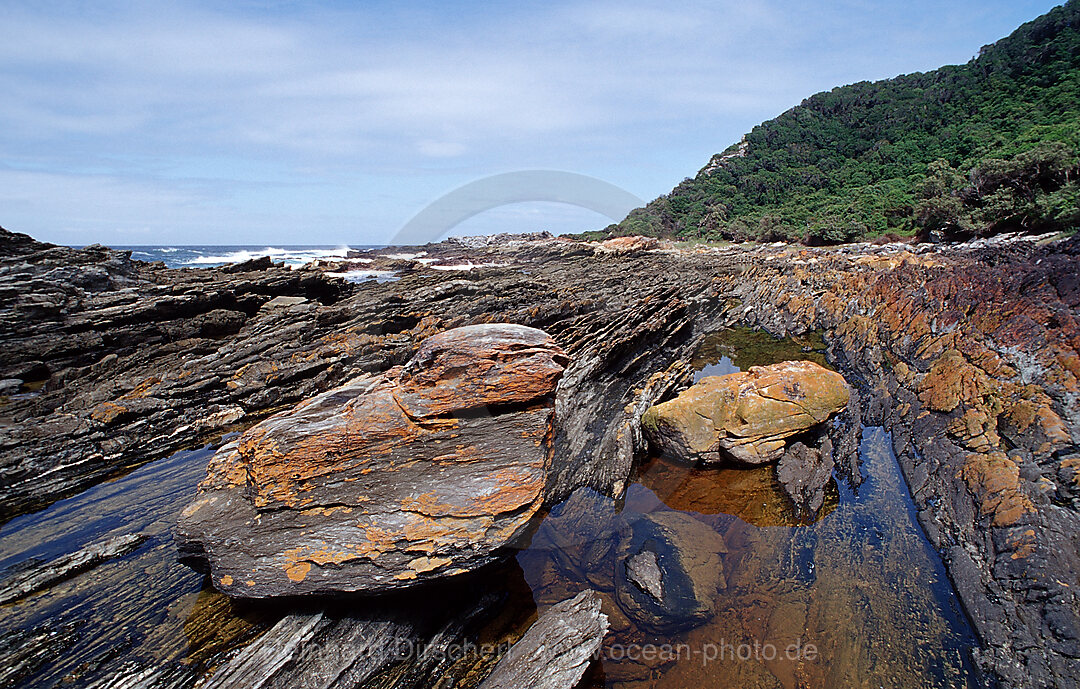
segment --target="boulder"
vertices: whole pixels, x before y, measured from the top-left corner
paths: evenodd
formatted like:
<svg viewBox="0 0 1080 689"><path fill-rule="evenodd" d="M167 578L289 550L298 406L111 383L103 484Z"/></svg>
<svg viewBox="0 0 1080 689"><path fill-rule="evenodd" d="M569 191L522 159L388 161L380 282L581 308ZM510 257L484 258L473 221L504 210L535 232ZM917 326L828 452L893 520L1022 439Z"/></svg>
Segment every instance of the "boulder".
<svg viewBox="0 0 1080 689"><path fill-rule="evenodd" d="M808 445L799 441L793 442L785 451L776 468L777 478L799 515L816 516L824 504L827 488L831 485L834 466L832 441L826 436L817 445Z"/></svg>
<svg viewBox="0 0 1080 689"><path fill-rule="evenodd" d="M550 461L554 391L568 359L543 331L511 324L488 324L452 329L426 339L406 366L346 383L262 422L216 452L194 502L182 512L178 533L179 551L190 561L208 563L215 587L233 596L258 597L336 592L381 592L470 571L496 560L519 538L542 505Z"/></svg>
<svg viewBox="0 0 1080 689"><path fill-rule="evenodd" d="M677 512L660 511L643 515L626 517L618 550L615 585L616 599L625 614L646 629L658 633L667 633L695 627L712 618L718 590L726 586L721 555L728 550L721 536L707 525L688 515Z"/></svg>
<svg viewBox="0 0 1080 689"><path fill-rule="evenodd" d="M712 464L731 458L744 464L755 465L775 461L783 455L787 439L811 429L846 407L850 396L848 386L841 375L810 361L789 361L723 376L705 378L673 399L651 407L642 417L642 427L653 446L664 454L691 461Z"/></svg>

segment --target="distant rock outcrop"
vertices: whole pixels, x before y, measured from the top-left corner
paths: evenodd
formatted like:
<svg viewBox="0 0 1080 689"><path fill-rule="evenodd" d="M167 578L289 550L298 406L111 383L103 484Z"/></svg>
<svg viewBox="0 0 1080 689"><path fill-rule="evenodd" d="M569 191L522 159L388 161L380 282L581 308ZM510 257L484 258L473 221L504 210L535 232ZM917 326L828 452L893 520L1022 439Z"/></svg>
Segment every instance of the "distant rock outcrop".
<svg viewBox="0 0 1080 689"><path fill-rule="evenodd" d="M550 461L554 389L569 359L545 332L506 323L459 327L427 338L409 363L381 375L362 378L322 394L252 428L215 454L196 500L184 511L180 525L180 551L208 561L216 587L232 596L255 597L350 591L375 593L473 570L498 558L501 550L516 540L542 505Z"/></svg>

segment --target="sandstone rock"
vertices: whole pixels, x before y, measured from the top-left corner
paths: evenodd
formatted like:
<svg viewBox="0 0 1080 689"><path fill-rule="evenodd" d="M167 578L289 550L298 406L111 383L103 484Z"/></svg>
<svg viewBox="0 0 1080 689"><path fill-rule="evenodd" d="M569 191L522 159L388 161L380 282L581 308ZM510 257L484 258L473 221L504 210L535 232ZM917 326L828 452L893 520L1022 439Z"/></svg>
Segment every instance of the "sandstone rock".
<svg viewBox="0 0 1080 689"><path fill-rule="evenodd" d="M292 306L301 305L307 303L307 299L303 297L285 296L278 296L265 303L262 308L266 309L281 308L286 308Z"/></svg>
<svg viewBox="0 0 1080 689"><path fill-rule="evenodd" d="M638 236L623 236L605 240L599 243L597 247L601 252L618 253L627 253L645 251L657 248L660 244L658 239L652 237Z"/></svg>
<svg viewBox="0 0 1080 689"><path fill-rule="evenodd" d="M846 406L849 400L849 390L842 376L810 361L790 361L763 367L751 367L748 371L703 379L673 399L653 407L643 416L642 426L654 446L666 454L692 461L715 464L728 457L747 464L762 464L782 457L786 440L821 423Z"/></svg>
<svg viewBox="0 0 1080 689"><path fill-rule="evenodd" d="M518 689L524 687L535 689L570 689L576 686L588 667L601 643L609 625L607 616L601 612L601 598L595 591L585 590L574 597L556 604L543 613L518 642L508 651L485 681L480 685L480 689Z"/></svg>
<svg viewBox="0 0 1080 689"><path fill-rule="evenodd" d="M182 553L208 560L216 587L232 596L257 597L341 591L378 592L469 571L496 560L522 533L543 504L552 430L552 394L568 358L543 331L508 323L460 327L428 338L406 366L333 389L252 428L214 455L197 497L181 516L179 542Z"/></svg>
<svg viewBox="0 0 1080 689"><path fill-rule="evenodd" d="M684 513L662 511L638 516L627 515L618 551L619 559L616 565L616 598L623 611L640 625L657 633L666 633L699 626L713 616L716 594L725 584L721 554L727 551L722 537L705 524Z"/></svg>

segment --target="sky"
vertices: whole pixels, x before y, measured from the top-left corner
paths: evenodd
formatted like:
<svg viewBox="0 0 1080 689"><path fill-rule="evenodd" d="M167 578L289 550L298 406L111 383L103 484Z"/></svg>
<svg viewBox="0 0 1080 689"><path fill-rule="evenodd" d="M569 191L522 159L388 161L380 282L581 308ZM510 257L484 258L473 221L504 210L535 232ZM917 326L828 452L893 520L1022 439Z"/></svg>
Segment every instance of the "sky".
<svg viewBox="0 0 1080 689"><path fill-rule="evenodd" d="M794 3L778 0L643 3L633 0L481 2L254 2L0 2L0 226L48 241L76 245L384 244L428 205L463 185L507 172L547 170L587 175L647 201L666 192L752 128L817 92L861 80L874 80L969 61L980 49L1059 3L1016 0ZM598 212L551 201L520 201L483 212L452 228L452 234L597 230L612 221Z"/></svg>

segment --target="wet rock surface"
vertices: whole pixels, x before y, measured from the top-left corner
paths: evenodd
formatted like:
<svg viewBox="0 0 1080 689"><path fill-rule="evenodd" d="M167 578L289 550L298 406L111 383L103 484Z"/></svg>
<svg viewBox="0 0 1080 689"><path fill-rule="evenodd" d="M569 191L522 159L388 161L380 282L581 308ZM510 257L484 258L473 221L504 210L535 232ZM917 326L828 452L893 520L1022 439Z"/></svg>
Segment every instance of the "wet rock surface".
<svg viewBox="0 0 1080 689"><path fill-rule="evenodd" d="M110 559L122 556L132 551L142 543L144 538L137 534L124 534L88 546L75 552L60 557L45 563L26 562L21 564L17 571L0 581L0 605L6 604L53 585L65 579L90 569L97 565Z"/></svg>
<svg viewBox="0 0 1080 689"><path fill-rule="evenodd" d="M559 240L522 238L511 245L450 243L424 249L470 269L440 271L412 261L396 282L353 285L315 270L291 271L261 264L242 271L176 270L135 262L105 248L65 249L4 232L0 262L0 379L12 381L0 412L0 501L5 519L32 510L226 429L255 422L365 374L377 376L409 360L426 337L453 327L499 320L544 329L571 358L555 396L554 465L544 495L555 503L582 485L618 495L646 445L638 419L648 408L686 388L694 373L685 363L700 338L725 326L761 327L779 336L822 335L831 362L858 391L861 421L887 427L927 536L944 559L981 641L977 663L1007 686L1070 687L1079 683L1078 519L1078 332L1080 240L1035 241L1008 237L956 246L861 245L814 249L792 247L658 248L617 255ZM27 623L18 633L59 649L72 630ZM811 617L816 603L764 617L787 628ZM262 305L280 296L305 298L306 302L263 309ZM688 489L671 497L697 504L713 499ZM695 682L690 666L678 666L669 676ZM650 677L651 667L637 666L624 677ZM42 662L29 652L13 668ZM830 436L835 462L842 464L838 441Z"/></svg>
<svg viewBox="0 0 1080 689"><path fill-rule="evenodd" d="M181 554L208 561L216 587L234 596L260 597L339 592L380 592L471 571L490 563L522 535L544 503L544 491L550 466L554 391L568 359L551 338L541 330L512 324L484 324L452 329L427 338L406 366L336 388L254 426L217 453L193 503L182 514L178 537Z"/></svg>
<svg viewBox="0 0 1080 689"><path fill-rule="evenodd" d="M763 367L751 367L748 371L703 379L673 399L649 408L641 422L654 448L675 457L710 464L731 460L753 465L774 461L783 456L787 439L811 429L846 407L849 400L848 387L842 376L810 361L790 361Z"/></svg>

